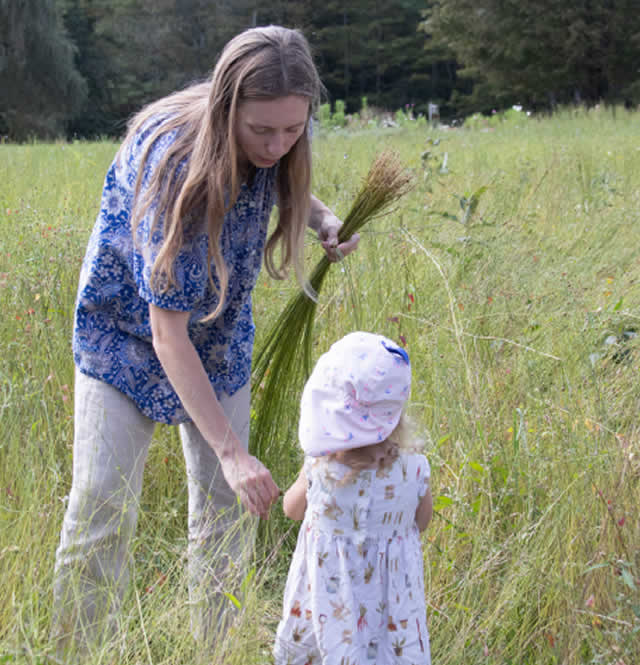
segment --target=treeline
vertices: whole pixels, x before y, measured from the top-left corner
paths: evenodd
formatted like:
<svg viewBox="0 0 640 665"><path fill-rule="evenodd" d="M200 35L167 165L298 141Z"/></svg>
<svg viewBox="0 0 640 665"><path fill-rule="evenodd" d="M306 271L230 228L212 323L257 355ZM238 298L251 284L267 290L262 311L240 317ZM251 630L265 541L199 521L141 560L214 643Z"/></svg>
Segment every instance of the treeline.
<svg viewBox="0 0 640 665"><path fill-rule="evenodd" d="M414 113L426 113L428 102L439 104L443 119L518 103L531 108L552 108L555 104L603 102L637 104L640 100L640 15L638 0L531 0L527 2L498 0L354 0L348 3L332 0L29 0L0 0L0 134L15 140L36 137L120 135L129 116L143 104L208 75L224 43L246 27L275 23L301 28L311 43L330 100L345 100L348 113L359 109L365 96L369 105L390 110L413 104Z"/></svg>

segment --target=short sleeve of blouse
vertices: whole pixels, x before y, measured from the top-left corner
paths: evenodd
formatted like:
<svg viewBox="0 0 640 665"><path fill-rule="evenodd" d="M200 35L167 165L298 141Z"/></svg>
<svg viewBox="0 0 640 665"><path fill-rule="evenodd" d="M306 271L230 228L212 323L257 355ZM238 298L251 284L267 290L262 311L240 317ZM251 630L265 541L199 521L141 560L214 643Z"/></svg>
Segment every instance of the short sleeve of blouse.
<svg viewBox="0 0 640 665"><path fill-rule="evenodd" d="M418 496L420 500L425 496L430 486L430 466L427 458L423 455L416 455L415 458L415 476L418 489Z"/></svg>
<svg viewBox="0 0 640 665"><path fill-rule="evenodd" d="M191 311L204 294L208 284L208 239L205 231L192 233L178 253L174 262L174 270L175 284L163 291L161 279L152 281L151 277L154 264L164 241L163 227L164 215L158 208L157 202L153 202L139 221L136 232L133 261L133 271L139 295L147 302L164 309L179 311ZM173 131L162 135L155 140L147 155L141 187L141 195L165 152L176 137L177 132ZM138 140L130 154L128 165L137 174L144 149L143 138ZM197 220L192 220L188 227L197 228Z"/></svg>

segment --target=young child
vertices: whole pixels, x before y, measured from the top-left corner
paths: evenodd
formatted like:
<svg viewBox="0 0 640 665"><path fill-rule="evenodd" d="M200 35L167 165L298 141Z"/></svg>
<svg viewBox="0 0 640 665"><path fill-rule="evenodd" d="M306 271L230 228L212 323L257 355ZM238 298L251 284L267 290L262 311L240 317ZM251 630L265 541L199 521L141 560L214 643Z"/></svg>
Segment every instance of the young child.
<svg viewBox="0 0 640 665"><path fill-rule="evenodd" d="M277 631L274 653L276 665L429 665L430 659L423 577L423 561L419 532L426 528L432 516L429 464L424 456L413 451L402 413L410 391L411 372L408 354L389 339L377 334L354 332L339 340L320 358L302 393L299 436L305 455L303 469L284 497L284 513L294 520L303 520L286 585L282 618Z"/></svg>

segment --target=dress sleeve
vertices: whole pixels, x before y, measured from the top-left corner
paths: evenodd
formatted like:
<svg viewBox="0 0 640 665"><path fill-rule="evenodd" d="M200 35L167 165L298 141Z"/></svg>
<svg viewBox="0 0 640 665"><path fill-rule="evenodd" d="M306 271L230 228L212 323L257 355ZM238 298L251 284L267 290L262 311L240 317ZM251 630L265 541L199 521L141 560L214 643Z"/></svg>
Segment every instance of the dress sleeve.
<svg viewBox="0 0 640 665"><path fill-rule="evenodd" d="M193 229L178 253L174 262L175 285L163 290L162 280L158 279L152 284L151 278L153 266L164 241L164 212L158 209L158 202L152 202L139 222L134 239L133 271L140 298L161 308L177 311L192 311L204 295L208 285L208 238L204 228L203 219L185 220L185 228ZM161 135L155 140L148 153L141 185L142 194L165 152L176 137L177 131L172 131ZM140 159L144 148L140 145L138 151L134 150L131 154L129 164L134 171L140 168ZM182 162L178 170L178 177L181 168L186 168L186 162Z"/></svg>
<svg viewBox="0 0 640 665"><path fill-rule="evenodd" d="M430 466L427 458L423 455L415 455L416 476L415 476L418 489L418 496L420 500L425 496L430 486Z"/></svg>
<svg viewBox="0 0 640 665"><path fill-rule="evenodd" d="M313 469L316 459L309 456L305 456L303 466L305 474L307 481L307 487L308 491L311 488L313 476Z"/></svg>

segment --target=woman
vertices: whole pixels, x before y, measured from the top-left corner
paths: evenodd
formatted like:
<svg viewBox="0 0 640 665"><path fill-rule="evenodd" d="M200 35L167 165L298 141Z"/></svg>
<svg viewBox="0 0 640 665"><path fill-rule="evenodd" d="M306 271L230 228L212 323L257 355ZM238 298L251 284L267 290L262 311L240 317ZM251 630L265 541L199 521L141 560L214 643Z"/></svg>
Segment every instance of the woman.
<svg viewBox="0 0 640 665"><path fill-rule="evenodd" d="M353 252L359 238L338 246L339 219L311 193L310 119L322 88L305 39L298 31L272 26L248 30L231 40L224 49L209 80L151 104L133 119L126 137L106 177L101 206L83 264L77 297L73 344L76 367L73 482L56 557L54 600L54 633L59 657L76 649L86 650L113 632L118 605L128 581L128 546L135 529L145 461L155 422L179 425L188 476L189 500L189 573L193 631L198 638L210 640L225 614L224 589L219 586L228 562L240 563L252 543L252 533L230 528L242 514L237 499L251 513L265 519L280 492L267 469L248 452L251 353L254 332L250 300L263 257L270 276L281 279L292 264L303 287L303 244L306 225L316 230L330 259ZM279 209L278 225L267 240L268 217L275 203Z"/></svg>

